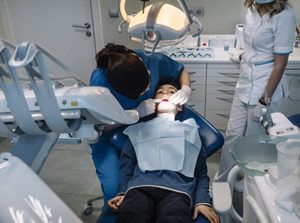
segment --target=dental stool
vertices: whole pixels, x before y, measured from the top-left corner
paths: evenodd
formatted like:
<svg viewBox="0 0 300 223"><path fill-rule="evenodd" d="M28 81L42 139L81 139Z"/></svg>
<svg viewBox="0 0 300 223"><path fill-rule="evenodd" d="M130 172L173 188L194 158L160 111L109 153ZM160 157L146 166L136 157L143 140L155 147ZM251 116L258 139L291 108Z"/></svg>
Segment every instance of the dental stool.
<svg viewBox="0 0 300 223"><path fill-rule="evenodd" d="M188 105L183 105L183 111L177 114L176 119L181 121L185 120L189 118L194 118L196 122L199 126L199 132L202 143L202 148L206 150L207 158L209 157L217 151L223 146L224 139L221 133L203 117L197 112ZM116 134L111 137L111 143L118 148L122 148L128 137L123 134ZM92 214L92 202L96 200L103 198L99 197L95 198L89 200L85 206L89 209L84 209L84 214ZM114 215L107 205L103 209L100 217L97 222L101 222L101 216L106 215ZM208 220L202 216L200 216L193 222L208 222Z"/></svg>

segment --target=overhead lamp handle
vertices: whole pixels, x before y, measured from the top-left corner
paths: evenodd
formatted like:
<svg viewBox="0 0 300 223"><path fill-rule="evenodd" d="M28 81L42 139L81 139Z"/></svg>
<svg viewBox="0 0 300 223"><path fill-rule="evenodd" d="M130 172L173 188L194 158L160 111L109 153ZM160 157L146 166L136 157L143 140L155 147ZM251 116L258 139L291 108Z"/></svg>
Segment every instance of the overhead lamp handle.
<svg viewBox="0 0 300 223"><path fill-rule="evenodd" d="M122 27L124 23L125 23L127 22L123 19L120 23L118 27L118 33L121 33L122 31Z"/></svg>
<svg viewBox="0 0 300 223"><path fill-rule="evenodd" d="M156 37L153 43L153 46L150 52L151 53L146 52L146 48L145 44L146 38L146 31L143 31L141 38L142 36L142 46L144 54L148 56L151 56L156 48L158 44L161 39L160 33L159 32L155 32Z"/></svg>
<svg viewBox="0 0 300 223"><path fill-rule="evenodd" d="M195 37L200 35L203 29L203 26L200 20L200 19L195 16L192 16L192 18L193 22L199 26L198 31L197 33L196 31L196 33L191 36L194 37Z"/></svg>
<svg viewBox="0 0 300 223"><path fill-rule="evenodd" d="M121 15L126 22L130 23L132 16L127 14L125 8L126 0L119 0L119 10Z"/></svg>
<svg viewBox="0 0 300 223"><path fill-rule="evenodd" d="M177 0L179 3L181 7L185 13L187 17L189 24L192 24L193 22L192 18L191 17L187 6L184 0Z"/></svg>

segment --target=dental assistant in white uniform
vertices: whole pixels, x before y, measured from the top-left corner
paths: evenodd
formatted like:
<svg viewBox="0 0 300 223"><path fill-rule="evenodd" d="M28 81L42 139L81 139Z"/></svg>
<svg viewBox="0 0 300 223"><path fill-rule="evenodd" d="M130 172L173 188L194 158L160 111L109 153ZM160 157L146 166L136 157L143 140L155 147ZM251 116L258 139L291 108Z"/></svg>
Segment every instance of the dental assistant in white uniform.
<svg viewBox="0 0 300 223"><path fill-rule="evenodd" d="M221 159L219 169L215 177L214 181L226 181L230 169L235 165L230 153L230 147L233 142L240 137L248 135L258 135L265 134L265 130L259 121L261 114L261 109L267 104L269 104L271 113L279 111L281 101L286 95L284 84L285 80L284 75L285 68L287 64L289 55L293 50L293 46L297 21L296 15L287 0L246 0L244 4L248 9L243 33L244 37L244 52L241 56L240 67L240 75L237 83L229 120L226 133L225 143L222 149Z"/></svg>

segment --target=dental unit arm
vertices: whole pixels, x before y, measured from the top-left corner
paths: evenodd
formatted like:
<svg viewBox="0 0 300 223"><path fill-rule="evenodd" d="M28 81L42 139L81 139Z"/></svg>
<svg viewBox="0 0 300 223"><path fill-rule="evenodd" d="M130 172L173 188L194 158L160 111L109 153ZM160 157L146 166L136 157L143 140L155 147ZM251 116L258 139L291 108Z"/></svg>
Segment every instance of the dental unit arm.
<svg viewBox="0 0 300 223"><path fill-rule="evenodd" d="M37 175L50 152L61 134L67 134L73 137L90 139L98 138L99 132L95 132L95 126L101 127L107 124L132 124L138 121L138 113L133 110L124 110L108 89L104 87L87 87L79 78L74 77L74 73L43 48L31 42L25 42L15 48L12 44L0 37L0 136L18 139L10 153L0 153L0 194L1 198L0 205L1 212L0 222L68 222L83 223ZM65 71L72 76L50 78L44 58L45 56ZM52 82L66 79L73 78L77 84L66 86ZM19 77L17 69L24 68L27 78ZM24 88L24 80L30 82L30 87ZM14 51L12 57L10 51Z"/></svg>
<svg viewBox="0 0 300 223"><path fill-rule="evenodd" d="M151 53L152 54L156 48L161 48L177 44L185 39L189 33L192 23L195 23L199 27L197 33L191 35L194 37L199 36L203 29L201 21L196 17L190 15L186 4L184 0L177 0L180 5L182 10L172 5L160 2L152 4L146 7L144 2L149 0L143 0L143 9L135 15L127 15L125 8L126 0L119 0L119 4L120 14L122 15L123 19L118 28L118 32L121 32L122 25L127 22L128 24L128 33L131 39L136 42L141 43L145 53L145 48L150 49Z"/></svg>
<svg viewBox="0 0 300 223"><path fill-rule="evenodd" d="M13 51L13 46L4 40L0 39L0 83L2 90L0 93L0 136L5 137L17 137L18 141L10 153L19 157L36 172L38 172L49 153L52 147L56 142L60 134L66 133L81 138L86 138L95 137L94 125L114 124L118 123L125 124L131 124L137 122L138 118L137 112L132 110L125 111L106 87L92 87L84 86L83 82L76 78L76 84L70 86L56 85L51 80L43 57L46 56L52 61L69 73L71 69L68 69L41 47L33 43L25 42L15 48L14 54L11 57L9 48ZM20 68L24 68L30 84L30 88L22 88L22 83L16 71Z"/></svg>

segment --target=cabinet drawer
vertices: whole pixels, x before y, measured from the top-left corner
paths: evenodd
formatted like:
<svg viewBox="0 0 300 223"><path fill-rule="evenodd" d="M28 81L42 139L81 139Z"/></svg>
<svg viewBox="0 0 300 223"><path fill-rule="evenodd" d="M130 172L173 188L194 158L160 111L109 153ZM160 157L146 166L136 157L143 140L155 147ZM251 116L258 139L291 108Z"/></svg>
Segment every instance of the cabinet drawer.
<svg viewBox="0 0 300 223"><path fill-rule="evenodd" d="M288 98L293 101L300 101L300 74L296 74L289 71L287 71L286 74L286 78L287 84L289 91L289 93Z"/></svg>
<svg viewBox="0 0 300 223"><path fill-rule="evenodd" d="M234 88L236 86L236 82L239 80L235 78L223 77L209 77L208 75L207 80L207 85L213 85L228 86Z"/></svg>
<svg viewBox="0 0 300 223"><path fill-rule="evenodd" d="M235 69L239 70L240 66L240 64L238 63L208 63L207 68L210 69L220 69L218 70L225 69Z"/></svg>
<svg viewBox="0 0 300 223"><path fill-rule="evenodd" d="M193 101L189 101L186 103L190 106L200 114L204 117L205 113L205 102Z"/></svg>
<svg viewBox="0 0 300 223"><path fill-rule="evenodd" d="M221 94L207 94L206 99L206 109L231 109L231 107L233 99L233 95Z"/></svg>
<svg viewBox="0 0 300 223"><path fill-rule="evenodd" d="M288 117L289 116L300 113L300 70L295 69L293 70L286 69L285 73L287 84L289 91L289 95L283 100L281 104L280 111L281 112Z"/></svg>
<svg viewBox="0 0 300 223"><path fill-rule="evenodd" d="M221 93L223 94L234 95L235 89L235 87L226 85L208 85L206 88L206 92L209 93L213 93L213 94L217 93L221 94Z"/></svg>
<svg viewBox="0 0 300 223"><path fill-rule="evenodd" d="M206 76L206 64L184 64L185 68L190 75L191 76Z"/></svg>
<svg viewBox="0 0 300 223"><path fill-rule="evenodd" d="M227 126L228 121L230 113L230 110L228 109L224 110L222 109L210 109L206 110L206 119L214 125L223 125Z"/></svg>
<svg viewBox="0 0 300 223"><path fill-rule="evenodd" d="M206 77L204 76L198 76L192 75L190 76L191 80L191 84L192 86L195 85L206 85Z"/></svg>
<svg viewBox="0 0 300 223"><path fill-rule="evenodd" d="M201 85L192 85L192 91L190 99L192 101L205 101L205 86Z"/></svg>
<svg viewBox="0 0 300 223"><path fill-rule="evenodd" d="M234 78L238 79L240 71L238 70L240 69L208 69L207 72L207 76L224 77Z"/></svg>

